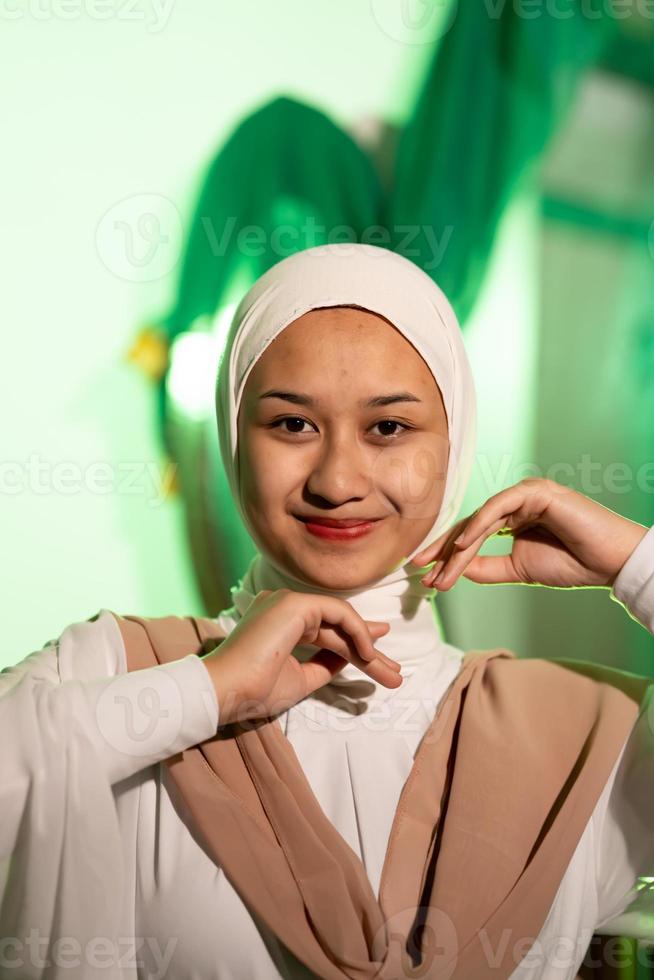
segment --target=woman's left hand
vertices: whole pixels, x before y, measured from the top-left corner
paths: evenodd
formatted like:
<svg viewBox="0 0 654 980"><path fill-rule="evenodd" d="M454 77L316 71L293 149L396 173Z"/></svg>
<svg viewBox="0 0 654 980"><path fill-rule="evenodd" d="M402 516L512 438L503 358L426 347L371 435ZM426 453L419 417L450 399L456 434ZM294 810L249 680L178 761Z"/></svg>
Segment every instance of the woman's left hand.
<svg viewBox="0 0 654 980"><path fill-rule="evenodd" d="M460 575L480 584L525 583L555 587L612 586L617 575L649 528L625 518L577 491L545 478L527 478L489 498L479 509L460 521L412 559L412 563L420 567L439 559L438 565L423 576L422 583L443 592L452 587ZM511 534L514 540L511 553L499 556L481 556L477 554L486 539L500 533Z"/></svg>

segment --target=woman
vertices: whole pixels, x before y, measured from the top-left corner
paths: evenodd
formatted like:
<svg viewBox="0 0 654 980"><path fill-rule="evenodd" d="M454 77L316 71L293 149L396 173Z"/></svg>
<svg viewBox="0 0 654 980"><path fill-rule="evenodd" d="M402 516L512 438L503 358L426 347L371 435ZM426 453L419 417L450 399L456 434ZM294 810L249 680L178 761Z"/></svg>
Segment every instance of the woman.
<svg viewBox="0 0 654 980"><path fill-rule="evenodd" d="M444 641L431 603L433 572L420 571L439 558L444 564L440 588L449 588L461 573L478 582L527 582L562 587L601 585L654 633L654 532L548 480L527 480L492 497L471 516L456 521L474 457L475 405L472 378L456 318L440 289L411 262L381 248L350 244L310 249L281 261L255 283L236 310L217 378L220 447L235 501L260 551L217 620L123 617L104 610L1 674L0 725L13 750L2 759L2 976L232 978L575 977L593 933L629 906L638 877L654 869L651 795L654 767L650 679L582 664L521 660L504 650L464 653ZM479 557L484 539L506 527L515 537L511 557Z"/></svg>

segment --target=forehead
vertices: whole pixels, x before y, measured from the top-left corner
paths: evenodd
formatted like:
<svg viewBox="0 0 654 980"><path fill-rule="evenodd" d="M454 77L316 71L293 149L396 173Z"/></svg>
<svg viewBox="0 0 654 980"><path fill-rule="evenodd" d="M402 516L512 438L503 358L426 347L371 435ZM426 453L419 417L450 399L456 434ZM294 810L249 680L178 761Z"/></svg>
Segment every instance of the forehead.
<svg viewBox="0 0 654 980"><path fill-rule="evenodd" d="M338 333L341 339L349 338L353 342L377 337L392 342L407 344L408 342L390 320L380 314L357 306L341 305L330 307L320 307L310 310L293 320L278 336L272 344L278 343L295 346L301 345L304 338L309 336L314 341Z"/></svg>
<svg viewBox="0 0 654 980"><path fill-rule="evenodd" d="M374 312L351 306L338 306L311 310L291 322L268 346L253 366L246 384L246 391L261 383L266 383L273 375L301 373L303 378L331 375L335 372L362 380L378 375L390 381L402 378L426 385L435 385L430 369L416 349L388 319Z"/></svg>

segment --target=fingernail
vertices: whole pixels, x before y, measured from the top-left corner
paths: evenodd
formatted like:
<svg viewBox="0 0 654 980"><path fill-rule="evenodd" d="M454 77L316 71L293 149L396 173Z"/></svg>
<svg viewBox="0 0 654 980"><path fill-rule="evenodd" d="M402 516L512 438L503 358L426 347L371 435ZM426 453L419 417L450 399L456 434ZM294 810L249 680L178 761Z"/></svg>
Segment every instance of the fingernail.
<svg viewBox="0 0 654 980"><path fill-rule="evenodd" d="M464 536L464 534L463 533L458 536L458 537L454 539L454 544L460 546L463 540Z"/></svg>

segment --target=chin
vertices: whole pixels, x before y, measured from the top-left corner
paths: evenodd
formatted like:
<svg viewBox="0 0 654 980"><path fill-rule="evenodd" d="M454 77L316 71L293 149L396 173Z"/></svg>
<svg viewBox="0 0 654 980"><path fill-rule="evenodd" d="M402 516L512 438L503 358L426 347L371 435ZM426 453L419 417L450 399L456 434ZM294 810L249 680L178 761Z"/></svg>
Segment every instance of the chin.
<svg viewBox="0 0 654 980"><path fill-rule="evenodd" d="M387 573L386 569L372 568L353 568L350 561L350 567L339 567L339 562L335 561L331 563L327 558L314 568L305 564L301 565L294 564L296 576L309 584L314 584L324 589L336 591L349 591L362 589L384 577Z"/></svg>

